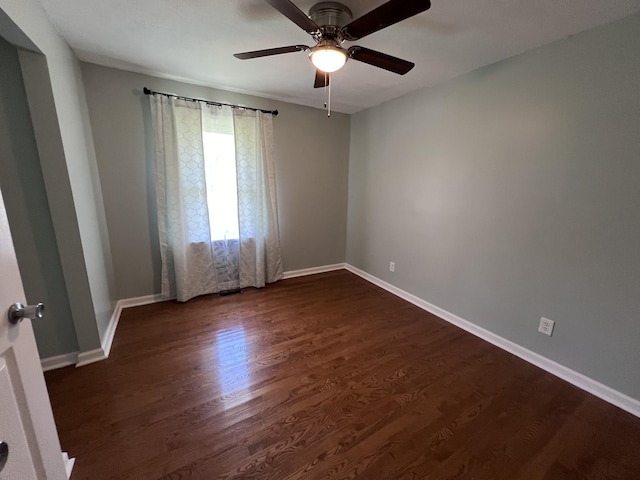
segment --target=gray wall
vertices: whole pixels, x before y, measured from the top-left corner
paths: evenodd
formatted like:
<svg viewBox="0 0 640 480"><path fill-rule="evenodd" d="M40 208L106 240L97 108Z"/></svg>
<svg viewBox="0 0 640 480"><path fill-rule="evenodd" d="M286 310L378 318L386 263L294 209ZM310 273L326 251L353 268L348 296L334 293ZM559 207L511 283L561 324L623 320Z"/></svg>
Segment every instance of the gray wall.
<svg viewBox="0 0 640 480"><path fill-rule="evenodd" d="M640 14L481 69L441 86L416 92L351 117L347 262L478 325L640 400L640 47ZM541 315L557 321L552 338L536 333ZM389 261L396 261L396 272L388 272Z"/></svg>
<svg viewBox="0 0 640 480"><path fill-rule="evenodd" d="M34 321L34 330L40 356L44 358L67 352L78 351L78 346L70 307L42 173L17 52L15 48L0 37L0 184L4 197L27 301L31 304L42 302L46 305L46 319Z"/></svg>
<svg viewBox="0 0 640 480"><path fill-rule="evenodd" d="M32 43L45 57L29 51L19 53L20 62L37 146L40 154L41 167L70 304L79 349L85 352L99 347L113 309L113 280L111 257L98 177L79 62L69 47L50 23L40 4L35 0L23 0L19 2L0 0L2 12L18 29L12 29L11 36L21 33Z"/></svg>
<svg viewBox="0 0 640 480"><path fill-rule="evenodd" d="M159 293L160 263L157 235L153 157L154 150L148 97L141 93L144 86L154 90L268 109L279 109L279 114L274 120L274 138L277 169L278 201L282 252L285 271L343 262L345 257L349 139L349 115L333 114L329 120L322 110L219 90L83 63L82 68L96 151L113 257L118 298L128 298Z"/></svg>

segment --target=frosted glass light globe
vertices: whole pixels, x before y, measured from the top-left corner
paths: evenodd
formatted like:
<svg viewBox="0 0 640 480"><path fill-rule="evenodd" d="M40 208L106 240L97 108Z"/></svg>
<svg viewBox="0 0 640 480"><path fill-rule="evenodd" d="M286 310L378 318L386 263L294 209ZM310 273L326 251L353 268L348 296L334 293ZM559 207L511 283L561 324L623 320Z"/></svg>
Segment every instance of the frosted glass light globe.
<svg viewBox="0 0 640 480"><path fill-rule="evenodd" d="M315 47L310 54L310 60L318 70L328 73L334 72L343 67L347 60L347 56L345 51L341 49L333 47Z"/></svg>

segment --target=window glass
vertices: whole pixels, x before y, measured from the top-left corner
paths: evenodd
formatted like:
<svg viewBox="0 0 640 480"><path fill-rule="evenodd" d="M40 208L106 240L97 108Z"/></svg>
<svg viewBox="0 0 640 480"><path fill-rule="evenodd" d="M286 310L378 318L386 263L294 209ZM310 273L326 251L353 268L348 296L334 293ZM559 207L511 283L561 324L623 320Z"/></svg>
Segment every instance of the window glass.
<svg viewBox="0 0 640 480"><path fill-rule="evenodd" d="M238 226L238 209L235 152L234 138L232 134L216 133L204 131L203 136L205 167L205 174L207 189L207 199L211 237L212 241L239 239Z"/></svg>

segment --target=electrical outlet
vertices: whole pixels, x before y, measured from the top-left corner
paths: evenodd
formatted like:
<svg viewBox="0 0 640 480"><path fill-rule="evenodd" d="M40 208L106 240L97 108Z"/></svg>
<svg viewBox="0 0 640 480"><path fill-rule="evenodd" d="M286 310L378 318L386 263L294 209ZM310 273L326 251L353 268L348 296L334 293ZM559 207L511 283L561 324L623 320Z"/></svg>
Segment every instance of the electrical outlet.
<svg viewBox="0 0 640 480"><path fill-rule="evenodd" d="M390 262L389 265L389 271L391 272L395 272L395 262Z"/></svg>
<svg viewBox="0 0 640 480"><path fill-rule="evenodd" d="M552 335L555 323L554 321L543 317L541 317L539 326L538 330L539 332L544 334L550 336Z"/></svg>

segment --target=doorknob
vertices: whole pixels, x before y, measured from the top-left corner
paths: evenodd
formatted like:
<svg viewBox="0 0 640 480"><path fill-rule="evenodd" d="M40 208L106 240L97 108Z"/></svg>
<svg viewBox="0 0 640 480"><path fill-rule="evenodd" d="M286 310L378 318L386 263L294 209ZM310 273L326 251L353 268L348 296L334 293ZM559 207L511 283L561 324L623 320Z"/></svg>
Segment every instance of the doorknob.
<svg viewBox="0 0 640 480"><path fill-rule="evenodd" d="M4 469L6 462L7 464L9 450L8 445L6 442L2 441L0 443L0 472Z"/></svg>
<svg viewBox="0 0 640 480"><path fill-rule="evenodd" d="M36 305L31 305L25 306L19 302L12 305L9 309L8 314L9 322L12 324L17 324L25 318L34 319L43 317L44 303L39 303Z"/></svg>

